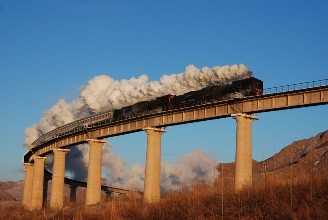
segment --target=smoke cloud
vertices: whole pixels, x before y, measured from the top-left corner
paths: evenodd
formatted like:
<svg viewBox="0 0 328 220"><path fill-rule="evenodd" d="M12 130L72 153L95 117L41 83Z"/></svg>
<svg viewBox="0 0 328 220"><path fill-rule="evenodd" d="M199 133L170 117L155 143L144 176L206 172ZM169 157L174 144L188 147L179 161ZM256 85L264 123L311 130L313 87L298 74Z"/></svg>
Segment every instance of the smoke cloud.
<svg viewBox="0 0 328 220"><path fill-rule="evenodd" d="M40 136L60 126L91 115L97 113L103 112L113 108L118 109L142 101L151 100L167 94L181 95L187 92L201 89L210 85L215 85L226 84L236 80L250 77L252 73L244 64L239 65L225 66L216 66L212 68L204 67L199 69L192 65L187 66L184 72L176 74L167 75L163 75L159 81L149 81L147 75L143 74L136 78L133 77L128 80L116 80L109 76L105 75L97 76L90 80L87 85L81 87L80 97L75 100L68 102L62 99L57 102L53 107L46 111L40 121L25 129L26 137L24 143L25 146L29 146Z"/></svg>
<svg viewBox="0 0 328 220"><path fill-rule="evenodd" d="M184 155L179 158L173 164L167 163L162 163L161 180L161 188L163 192L170 190L178 190L185 187L189 187L195 183L202 181L208 184L214 183L214 181L218 173L216 169L217 163L216 159L209 155L198 149L195 149L190 152Z"/></svg>
<svg viewBox="0 0 328 220"><path fill-rule="evenodd" d="M209 184L213 183L218 173L216 169L217 163L214 157L211 156L198 149L195 149L190 152L180 157L172 163L162 162L161 167L161 192L180 190L182 188L189 187L193 184L202 181ZM132 189L136 190L143 191L144 187L145 169L145 165L135 164L128 168L126 161L113 151L110 143L105 143L103 147L102 176L107 179L106 184L113 187ZM71 152L67 154L66 167L66 172L71 174L70 178L86 181L87 177L87 167L89 155L89 148L86 144L82 144L75 147L71 148ZM52 169L52 160L50 158L48 167Z"/></svg>

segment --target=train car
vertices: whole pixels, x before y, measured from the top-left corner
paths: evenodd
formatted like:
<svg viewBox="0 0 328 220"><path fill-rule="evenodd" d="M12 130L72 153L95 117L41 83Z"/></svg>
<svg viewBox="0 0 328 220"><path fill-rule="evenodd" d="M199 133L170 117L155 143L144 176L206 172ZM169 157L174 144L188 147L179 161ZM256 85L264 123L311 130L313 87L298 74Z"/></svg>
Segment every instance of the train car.
<svg viewBox="0 0 328 220"><path fill-rule="evenodd" d="M79 127L83 127L87 128L101 125L106 124L112 122L115 116L116 109L111 109L111 110L104 113L102 113L92 117L90 118L92 119L90 123L84 123L78 126Z"/></svg>
<svg viewBox="0 0 328 220"><path fill-rule="evenodd" d="M170 97L173 97L170 95L166 95L161 97L157 97L156 99L148 101L142 101L134 104L130 106L124 107L120 109L117 110L115 116L114 120L115 120L125 119L146 114L150 114L157 113L164 111L165 111L170 108L169 103Z"/></svg>
<svg viewBox="0 0 328 220"><path fill-rule="evenodd" d="M41 136L44 140L45 138L48 140L58 138L66 135L80 132L88 129L89 128L101 125L112 122L113 121L116 109L115 109L110 110L110 111L82 119L76 121L63 126L55 129L42 136Z"/></svg>

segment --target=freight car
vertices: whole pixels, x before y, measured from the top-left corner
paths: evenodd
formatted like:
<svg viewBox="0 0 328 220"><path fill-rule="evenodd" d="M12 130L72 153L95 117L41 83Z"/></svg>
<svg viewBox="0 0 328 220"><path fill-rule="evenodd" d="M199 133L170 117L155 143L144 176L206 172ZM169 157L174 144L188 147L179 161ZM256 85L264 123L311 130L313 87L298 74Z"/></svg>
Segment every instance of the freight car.
<svg viewBox="0 0 328 220"><path fill-rule="evenodd" d="M35 141L32 145L37 146L45 142L64 136L86 131L87 130L96 127L144 115L158 113L181 108L190 107L204 103L221 101L238 99L250 96L262 95L263 91L263 82L260 80L253 77L239 80L238 80L226 85L215 85L204 88L200 90L188 92L182 95L173 95L169 94L155 99L155 100L139 102L130 106L127 106L117 110L116 109L112 109L106 112L95 115L82 119L76 121L55 129L43 135Z"/></svg>

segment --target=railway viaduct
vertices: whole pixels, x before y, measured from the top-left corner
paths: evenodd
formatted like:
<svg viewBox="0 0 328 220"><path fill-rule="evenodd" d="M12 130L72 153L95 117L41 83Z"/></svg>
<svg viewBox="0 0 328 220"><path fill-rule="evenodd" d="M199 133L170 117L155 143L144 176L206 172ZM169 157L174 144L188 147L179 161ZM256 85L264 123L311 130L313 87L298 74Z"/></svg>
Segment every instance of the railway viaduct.
<svg viewBox="0 0 328 220"><path fill-rule="evenodd" d="M91 205L101 202L101 191L103 187L101 184L102 147L106 138L141 131L147 132L147 145L144 190L143 196L146 203L157 203L160 199L160 173L161 151L161 135L167 131L163 127L207 120L229 117L235 118L237 125L236 133L235 178L235 190L237 191L252 184L252 120L259 119L251 114L264 112L328 104L328 79L314 82L274 88L266 91L267 94L239 99L216 102L206 102L190 107L184 107L155 114L147 114L129 118L105 125L86 131L75 134L69 134L56 139L47 141L31 148L24 153L25 176L23 204L27 209L42 209L45 168L44 162L47 154L54 153L54 163L52 177L52 185L50 203L50 207L56 209L63 207L63 197L64 183L69 181L64 177L65 169L65 155L70 152L68 147L83 143L88 143L90 148L89 155L87 183L79 183L71 179L72 190L77 186L87 187L86 196L86 204ZM75 195L73 190L70 195ZM115 191L108 188L109 191Z"/></svg>

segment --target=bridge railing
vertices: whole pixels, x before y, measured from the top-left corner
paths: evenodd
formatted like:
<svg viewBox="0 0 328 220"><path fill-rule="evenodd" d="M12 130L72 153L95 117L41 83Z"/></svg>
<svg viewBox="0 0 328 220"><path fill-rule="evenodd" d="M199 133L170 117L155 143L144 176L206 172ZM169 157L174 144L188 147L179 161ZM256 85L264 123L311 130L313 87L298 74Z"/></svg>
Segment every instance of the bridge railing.
<svg viewBox="0 0 328 220"><path fill-rule="evenodd" d="M328 79L322 79L324 80L320 80L307 82L295 84L286 85L282 86L267 88L263 90L263 94L273 94L283 92L294 91L304 89L314 88L316 87L327 86L328 84Z"/></svg>
<svg viewBox="0 0 328 220"><path fill-rule="evenodd" d="M269 94L273 94L283 92L294 91L304 89L319 87L324 86L328 86L328 79L324 79L322 80L313 81L307 82L287 85L275 87L267 88L263 90L263 95ZM94 118L102 114L104 113L93 116L73 122L58 128L43 135L36 140L33 144L34 146L38 146L42 144L55 138L55 135L59 133L64 133L64 135L69 135L72 131L74 134L74 128L79 125L78 121L84 124L88 122L92 122ZM104 124L108 124L131 119L132 118L152 114L152 112L146 112L148 111L137 114L130 114L125 116L121 116L118 118L111 121L104 122ZM197 105L207 104L208 100L203 99L192 103L187 103L179 104L176 108L180 109L188 107L192 104ZM28 149L24 155L29 151ZM235 99L232 96L231 99ZM96 126L95 124L91 127ZM208 101L211 103L213 101Z"/></svg>

